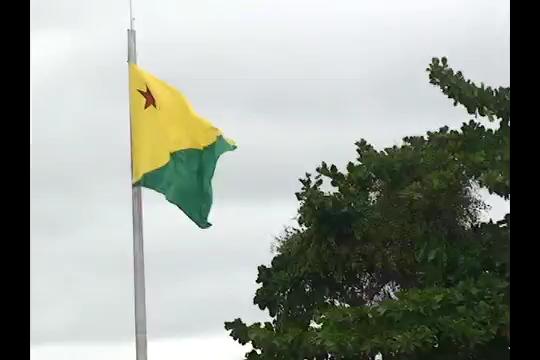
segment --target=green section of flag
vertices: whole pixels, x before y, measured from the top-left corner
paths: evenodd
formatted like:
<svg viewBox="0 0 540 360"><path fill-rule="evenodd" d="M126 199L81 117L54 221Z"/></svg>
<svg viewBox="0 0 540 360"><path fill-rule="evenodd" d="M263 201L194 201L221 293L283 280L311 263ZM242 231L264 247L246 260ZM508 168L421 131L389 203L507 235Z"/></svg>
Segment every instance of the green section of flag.
<svg viewBox="0 0 540 360"><path fill-rule="evenodd" d="M233 150L237 147L220 136L213 143L202 149L184 149L171 154L171 158L167 164L155 170L145 174L136 184L156 191L164 195L168 201L176 205L194 222L202 229L212 226L208 221L208 217L213 201L212 180L218 159L223 153Z"/></svg>

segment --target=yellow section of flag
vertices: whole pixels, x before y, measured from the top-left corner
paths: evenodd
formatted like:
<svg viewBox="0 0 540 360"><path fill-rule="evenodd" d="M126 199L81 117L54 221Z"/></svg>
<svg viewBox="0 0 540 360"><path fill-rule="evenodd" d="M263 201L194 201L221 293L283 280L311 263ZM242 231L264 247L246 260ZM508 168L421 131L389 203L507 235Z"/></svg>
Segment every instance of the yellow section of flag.
<svg viewBox="0 0 540 360"><path fill-rule="evenodd" d="M135 184L142 176L167 164L171 158L171 154L184 149L202 149L215 142L222 132L196 113L187 99L177 90L134 64L129 64L130 101L132 128L132 145L133 167L132 180Z"/></svg>

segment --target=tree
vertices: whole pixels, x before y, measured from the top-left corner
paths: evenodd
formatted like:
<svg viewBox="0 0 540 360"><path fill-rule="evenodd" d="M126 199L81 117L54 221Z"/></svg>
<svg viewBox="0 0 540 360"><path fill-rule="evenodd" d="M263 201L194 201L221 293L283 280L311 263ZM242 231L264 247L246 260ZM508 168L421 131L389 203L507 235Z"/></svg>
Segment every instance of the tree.
<svg viewBox="0 0 540 360"><path fill-rule="evenodd" d="M478 86L448 67L447 60L434 58L427 70L431 84L438 86L456 105L462 105L474 118L457 130L444 127L425 136L405 137L402 145L377 151L363 139L356 143L357 157L343 172L323 162L314 175L308 174L301 180L302 188L296 195L299 202L298 225L289 229L277 240L276 253L270 266L259 265L257 282L260 286L253 301L262 310L268 310L273 321L246 325L239 319L224 324L233 338L242 344L251 343L253 350L246 354L247 360L266 359L354 360L371 359L380 351L384 360L509 359L509 247L510 213L498 222L482 222L480 216L486 207L477 191L482 187L505 198L510 199L509 169L510 89ZM481 124L482 119L496 123L496 130ZM331 187L330 192L321 189L326 181Z"/></svg>

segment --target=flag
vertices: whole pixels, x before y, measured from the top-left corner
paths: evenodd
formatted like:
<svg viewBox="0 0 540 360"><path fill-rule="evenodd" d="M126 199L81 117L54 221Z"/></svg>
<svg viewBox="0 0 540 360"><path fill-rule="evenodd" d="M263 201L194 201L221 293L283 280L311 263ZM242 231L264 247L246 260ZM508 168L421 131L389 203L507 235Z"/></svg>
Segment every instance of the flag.
<svg viewBox="0 0 540 360"><path fill-rule="evenodd" d="M186 98L177 90L134 64L130 64L130 103L132 120L132 176L133 184L152 189L164 195L168 201L176 205L194 222L201 228L211 227L208 218L213 199L212 188L212 180L219 157L224 153L235 149L236 145L233 141L224 137L221 131L196 113Z"/></svg>

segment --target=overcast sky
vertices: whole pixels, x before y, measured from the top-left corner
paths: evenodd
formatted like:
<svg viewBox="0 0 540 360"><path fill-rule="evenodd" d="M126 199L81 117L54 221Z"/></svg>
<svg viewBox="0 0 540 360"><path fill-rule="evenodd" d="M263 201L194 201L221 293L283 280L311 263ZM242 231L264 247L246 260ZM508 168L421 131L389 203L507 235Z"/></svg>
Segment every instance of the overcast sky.
<svg viewBox="0 0 540 360"><path fill-rule="evenodd" d="M342 165L354 157L354 142L362 137L378 147L397 145L403 136L421 134L444 125L456 127L470 118L429 83L425 69L433 56L447 56L452 67L462 70L466 77L495 86L509 86L509 0L415 0L401 1L333 0L134 0L139 65L182 90L197 110L239 143L239 149L220 158L214 181L215 200L210 220L215 226L203 232L158 193L143 191L149 349L149 359L240 360L245 350L234 342L223 329L223 322L240 316L248 321L263 320L266 315L252 305L257 265L270 262L272 240L293 218L297 207L293 193L300 188L298 178L324 160ZM134 360L133 282L126 48L126 29L129 23L128 1L31 0L31 352L33 360ZM500 218L509 205L492 197L492 217Z"/></svg>

